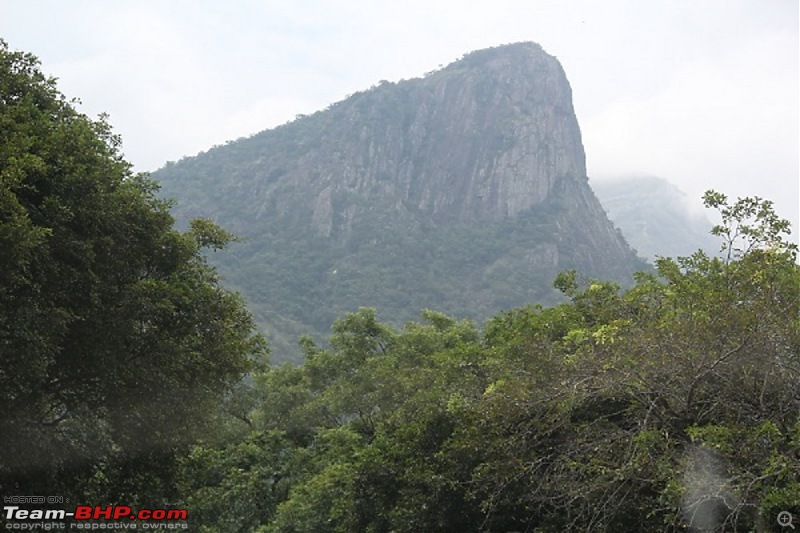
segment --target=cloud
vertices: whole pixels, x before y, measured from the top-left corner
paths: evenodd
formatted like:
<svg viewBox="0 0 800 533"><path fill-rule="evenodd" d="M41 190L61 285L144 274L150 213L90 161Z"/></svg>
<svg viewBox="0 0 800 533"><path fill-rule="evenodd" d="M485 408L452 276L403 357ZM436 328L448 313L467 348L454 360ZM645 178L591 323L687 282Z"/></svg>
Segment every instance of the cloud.
<svg viewBox="0 0 800 533"><path fill-rule="evenodd" d="M726 50L725 55L713 59L701 56L687 61L673 71L667 83L657 91L642 97L619 98L582 122L590 173L597 178L646 172L669 178L697 199L706 188L715 188L735 196L756 195L775 199L782 214L797 219L798 180L798 139L797 69L785 69L783 59L774 60L797 45L790 34L759 34Z"/></svg>

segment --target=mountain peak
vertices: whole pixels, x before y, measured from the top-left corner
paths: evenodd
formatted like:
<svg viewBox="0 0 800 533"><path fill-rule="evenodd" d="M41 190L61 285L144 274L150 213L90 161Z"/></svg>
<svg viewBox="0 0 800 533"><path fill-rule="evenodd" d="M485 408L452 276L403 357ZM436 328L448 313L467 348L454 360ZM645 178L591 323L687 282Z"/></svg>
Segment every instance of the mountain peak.
<svg viewBox="0 0 800 533"><path fill-rule="evenodd" d="M334 198L353 193L371 198L372 206L388 198L396 198L395 206L426 213L433 221L482 219L490 222L513 216L545 201L560 180L586 181L585 157L579 128L572 104L570 86L559 62L535 43L523 42L476 51L426 77L382 85L360 93L311 116L201 155L201 160L222 152L246 150L272 169L270 174L282 180L257 180L255 190L241 191L249 200L262 201L255 218L267 212L269 203L288 181L304 182L303 191L314 197L312 219L322 234L337 232ZM292 157L284 161L267 162L290 153Z"/></svg>
<svg viewBox="0 0 800 533"><path fill-rule="evenodd" d="M443 70L449 70L461 68L489 68L493 69L513 67L523 67L556 60L553 56L547 54L541 46L533 42L517 42L469 52L460 59L446 66Z"/></svg>
<svg viewBox="0 0 800 533"><path fill-rule="evenodd" d="M361 176L393 175L392 185L405 201L436 219L471 219L496 220L515 215L545 200L559 179L586 180L585 160L579 127L573 111L570 86L558 61L533 43L517 43L474 52L422 79L414 79L367 91L351 102L352 106L337 106L342 114L349 114L336 122L360 123L359 137L373 142L379 138L392 144L377 162L384 166L363 172Z"/></svg>
<svg viewBox="0 0 800 533"><path fill-rule="evenodd" d="M534 43L517 43L471 53L424 78L382 84L297 121L168 166L153 176L162 181L164 194L177 199L179 215L209 216L250 243L247 252L238 252L239 260L249 264L266 305L310 301L314 312L332 313L315 320L297 313L293 320L326 328L340 310L352 310L363 304L398 310L402 300L408 303L398 318L410 317L423 307L476 316L543 298L553 300L552 279L563 268L576 268L591 276L620 279L640 263L615 229L589 187L580 130L573 110L570 86L559 62ZM248 286L240 265L220 269L241 287ZM303 269L311 270L296 289L306 296L282 294ZM283 259L268 252L291 256L287 272L282 270ZM263 288L271 279L283 280L282 287Z"/></svg>
<svg viewBox="0 0 800 533"><path fill-rule="evenodd" d="M431 74L444 73L445 74L475 72L485 76L494 75L498 80L507 82L512 79L519 81L545 77L559 77L558 84L564 83L568 86L565 75L561 66L557 59L545 52L541 46L532 42L519 42L475 51L466 54L460 59Z"/></svg>

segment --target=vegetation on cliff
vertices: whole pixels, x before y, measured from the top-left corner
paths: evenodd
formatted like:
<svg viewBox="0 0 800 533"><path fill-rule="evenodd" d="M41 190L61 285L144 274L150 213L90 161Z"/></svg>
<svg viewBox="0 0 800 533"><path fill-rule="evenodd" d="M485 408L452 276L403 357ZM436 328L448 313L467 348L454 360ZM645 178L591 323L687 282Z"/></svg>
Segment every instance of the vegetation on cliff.
<svg viewBox="0 0 800 533"><path fill-rule="evenodd" d="M580 130L572 105L571 89L559 62L533 43L521 43L475 52L422 78L381 84L307 117L166 166L153 175L163 186L164 197L177 199L176 217L207 216L242 238L242 243L212 259L228 283L240 290L268 334L275 359L300 358L294 340L303 333L323 341L334 318L369 305L397 326L414 318L420 308L435 308L453 316L483 321L499 311L532 302L552 304L560 300L550 283L560 270L574 268L590 276L632 283L632 272L645 268L607 217L588 184Z"/></svg>

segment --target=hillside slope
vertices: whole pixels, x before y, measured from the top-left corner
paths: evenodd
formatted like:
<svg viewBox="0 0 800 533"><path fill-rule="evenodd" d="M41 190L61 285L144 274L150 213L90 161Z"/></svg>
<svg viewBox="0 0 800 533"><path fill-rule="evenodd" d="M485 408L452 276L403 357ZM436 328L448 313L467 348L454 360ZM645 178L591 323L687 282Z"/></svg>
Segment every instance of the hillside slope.
<svg viewBox="0 0 800 533"><path fill-rule="evenodd" d="M533 43L520 43L469 53L457 62L422 78L382 84L293 122L167 165L153 176L163 184L163 195L176 199L178 218L209 216L244 240L213 259L231 286L241 290L272 339L279 358L289 351L299 333L325 334L334 318L362 306L375 306L387 321L401 322L415 316L421 308L434 308L453 315L481 319L500 310L528 303L555 301L552 279L562 269L575 268L589 276L623 280L643 265L608 219L589 186L579 126L573 110L570 86L558 61Z"/></svg>

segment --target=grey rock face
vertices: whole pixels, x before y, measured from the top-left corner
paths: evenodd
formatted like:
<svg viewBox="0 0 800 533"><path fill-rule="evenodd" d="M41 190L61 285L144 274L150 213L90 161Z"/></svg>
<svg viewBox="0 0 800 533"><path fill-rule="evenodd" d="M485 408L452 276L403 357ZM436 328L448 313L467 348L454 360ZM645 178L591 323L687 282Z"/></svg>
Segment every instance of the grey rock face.
<svg viewBox="0 0 800 533"><path fill-rule="evenodd" d="M553 278L562 269L575 268L592 277L621 280L643 265L608 219L588 184L580 130L573 110L570 85L558 61L533 43L519 43L470 53L448 66L422 78L381 84L288 124L166 166L153 176L162 182L165 196L178 199L177 215L182 218L209 216L247 242L219 262L222 273L271 321L276 315L318 329L328 327L332 318L363 304L399 312L389 320L411 319L422 306L477 318L536 301L554 301ZM298 302L308 302L316 314L310 317ZM285 311L291 304L299 309L293 314Z"/></svg>
<svg viewBox="0 0 800 533"><path fill-rule="evenodd" d="M476 52L452 65L421 80L413 80L403 87L412 106L405 106L405 112L388 121L378 116L350 117L353 122L368 124L361 134L366 145L356 149L369 155L370 164L350 183L383 194L388 192L368 182L381 176L390 176L394 195L437 220L496 220L514 215L544 201L558 179L582 179L586 174L580 132L572 107L570 87L558 62L535 45L526 44ZM363 96L379 102L383 96L380 88L374 93ZM375 104L371 109L382 110L383 106ZM386 149L376 148L376 141Z"/></svg>
<svg viewBox="0 0 800 533"><path fill-rule="evenodd" d="M361 141L346 159L352 161L355 153L367 155L364 167L348 170L341 186L376 192L380 196L390 194L438 220L496 220L512 216L545 200L558 179L584 179L586 172L579 128L572 108L570 87L558 62L533 43L474 52L456 63L425 78L378 89L363 95L346 112L343 122L361 125L361 131L352 133ZM399 92L404 96L396 106L399 113L389 116L385 101ZM378 182L382 176L391 178L385 186ZM339 146L339 153L348 153L348 146Z"/></svg>
<svg viewBox="0 0 800 533"><path fill-rule="evenodd" d="M572 106L570 86L558 61L533 43L521 43L476 52L424 78L383 84L340 102L323 111L284 126L200 155L204 165L214 165L214 159L237 159L236 151L247 156L250 174L237 183L226 179L226 168L220 168L215 186L227 189L226 194L253 203L255 219L280 212L296 198L308 208L306 216L322 235L348 229L348 218L380 204L382 208L419 212L437 221L456 220L498 220L515 215L547 200L557 180L586 180L586 169L580 131ZM338 209L356 195L366 203L349 214Z"/></svg>

